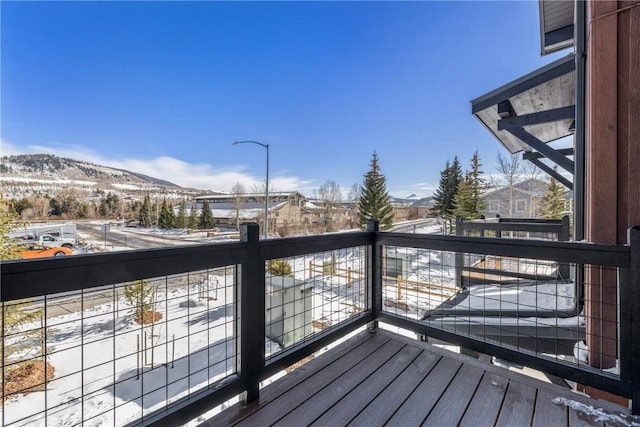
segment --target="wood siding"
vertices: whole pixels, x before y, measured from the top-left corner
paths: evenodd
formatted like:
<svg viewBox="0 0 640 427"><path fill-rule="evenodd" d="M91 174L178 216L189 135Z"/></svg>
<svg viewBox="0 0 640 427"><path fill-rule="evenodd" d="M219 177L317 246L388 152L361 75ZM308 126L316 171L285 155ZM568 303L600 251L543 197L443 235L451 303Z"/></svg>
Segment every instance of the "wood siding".
<svg viewBox="0 0 640 427"><path fill-rule="evenodd" d="M640 161L640 50L640 1L592 1L588 2L587 42L586 133L586 193L585 197L586 221L585 237L594 243L626 244L627 229L631 226L640 224L640 187L639 183ZM606 283L615 283L615 271L603 276L588 269L586 273L585 290L589 360L593 366L607 368L615 366L617 348L615 344L617 317L615 309L617 296L615 287L607 287Z"/></svg>

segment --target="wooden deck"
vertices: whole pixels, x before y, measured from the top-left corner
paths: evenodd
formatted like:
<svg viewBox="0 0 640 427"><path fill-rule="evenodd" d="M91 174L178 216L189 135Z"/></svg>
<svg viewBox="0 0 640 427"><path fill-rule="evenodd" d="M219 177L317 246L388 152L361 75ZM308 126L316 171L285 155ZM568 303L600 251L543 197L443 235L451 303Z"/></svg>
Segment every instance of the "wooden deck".
<svg viewBox="0 0 640 427"><path fill-rule="evenodd" d="M598 401L573 393L569 389L534 379L466 356L451 352L379 329L375 334L363 332L262 389L260 400L247 405L238 404L202 424L202 426L307 426L418 426L562 426L609 426L632 425L624 422L629 413L627 409L602 401ZM580 404L602 409L601 414L609 415L599 419ZM574 402L575 410L562 403L562 398Z"/></svg>

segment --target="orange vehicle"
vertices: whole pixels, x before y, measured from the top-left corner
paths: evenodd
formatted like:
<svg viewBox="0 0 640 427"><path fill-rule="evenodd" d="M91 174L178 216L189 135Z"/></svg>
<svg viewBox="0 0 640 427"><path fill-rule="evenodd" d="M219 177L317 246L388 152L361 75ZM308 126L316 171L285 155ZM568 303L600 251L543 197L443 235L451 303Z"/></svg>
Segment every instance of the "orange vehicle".
<svg viewBox="0 0 640 427"><path fill-rule="evenodd" d="M22 251L21 254L23 259L28 259L50 257L56 257L61 256L72 255L73 251L71 249L64 247L51 247L42 245L32 244L27 247L26 250Z"/></svg>

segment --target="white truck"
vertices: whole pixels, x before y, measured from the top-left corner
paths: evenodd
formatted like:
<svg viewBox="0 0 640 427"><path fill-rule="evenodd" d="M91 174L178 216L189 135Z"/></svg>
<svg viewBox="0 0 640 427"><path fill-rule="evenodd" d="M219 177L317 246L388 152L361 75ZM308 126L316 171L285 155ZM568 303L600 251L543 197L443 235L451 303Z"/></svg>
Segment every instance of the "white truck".
<svg viewBox="0 0 640 427"><path fill-rule="evenodd" d="M28 243L36 243L48 246L62 246L72 248L77 245L78 241L76 224L71 223L66 223L62 224L57 224L53 225L49 224L32 226L10 233L10 237L16 238Z"/></svg>
<svg viewBox="0 0 640 427"><path fill-rule="evenodd" d="M20 239L21 244L36 244L52 247L66 247L70 249L77 245L77 239L70 238L66 237L57 237L52 235L46 234L41 234L37 236L33 235L23 235Z"/></svg>

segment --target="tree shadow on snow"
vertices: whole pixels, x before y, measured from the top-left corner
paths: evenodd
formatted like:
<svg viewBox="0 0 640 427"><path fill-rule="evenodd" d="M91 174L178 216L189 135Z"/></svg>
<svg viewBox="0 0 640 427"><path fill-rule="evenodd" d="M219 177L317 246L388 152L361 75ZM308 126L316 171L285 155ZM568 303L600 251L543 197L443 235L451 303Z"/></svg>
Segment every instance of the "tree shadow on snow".
<svg viewBox="0 0 640 427"><path fill-rule="evenodd" d="M224 317L230 317L234 316L234 304L228 304L209 310L204 310L197 314L189 316L188 325L193 326L199 324L209 323L220 319Z"/></svg>
<svg viewBox="0 0 640 427"><path fill-rule="evenodd" d="M235 349L236 343L234 339L222 339L208 346L193 351L187 355L165 363L159 363L153 366L131 367L121 372L118 376L115 384L104 389L125 402L134 402L145 410L154 409L160 409L171 403L230 375L234 374L235 368Z"/></svg>

